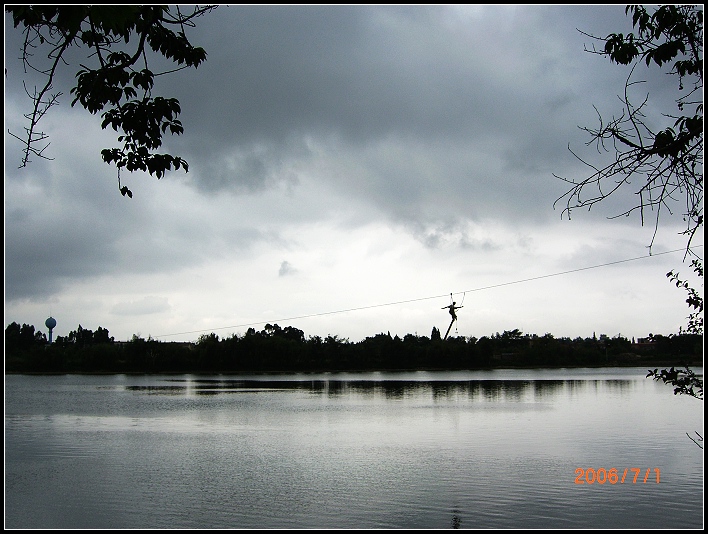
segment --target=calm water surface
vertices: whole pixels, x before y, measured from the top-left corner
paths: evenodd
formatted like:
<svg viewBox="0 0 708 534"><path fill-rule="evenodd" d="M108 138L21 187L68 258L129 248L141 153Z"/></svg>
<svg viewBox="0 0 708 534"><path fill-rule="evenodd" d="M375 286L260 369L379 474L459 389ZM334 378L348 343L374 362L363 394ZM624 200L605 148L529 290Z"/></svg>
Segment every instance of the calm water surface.
<svg viewBox="0 0 708 534"><path fill-rule="evenodd" d="M703 402L673 395L670 387L645 379L646 368L625 369L504 370L480 372L346 373L263 376L78 376L37 376L9 375L5 377L5 528L657 528L703 528L703 455L685 434L703 431ZM628 472L623 483L605 478L610 468ZM578 468L591 471L576 484ZM635 483L632 467L642 470Z"/></svg>

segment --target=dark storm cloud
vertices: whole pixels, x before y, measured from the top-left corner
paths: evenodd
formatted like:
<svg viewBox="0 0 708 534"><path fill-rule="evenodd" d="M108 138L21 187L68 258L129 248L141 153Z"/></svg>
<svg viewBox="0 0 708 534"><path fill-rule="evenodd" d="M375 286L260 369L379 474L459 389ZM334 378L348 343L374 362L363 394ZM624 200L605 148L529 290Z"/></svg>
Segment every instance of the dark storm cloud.
<svg viewBox="0 0 708 534"><path fill-rule="evenodd" d="M99 151L110 141L110 134L101 131L93 117L70 107L59 107L47 116L43 126L50 132L54 161L36 159L27 168L17 169L19 155L13 150L6 159L5 200L5 302L26 299L43 299L64 291L70 284L96 277L130 273L134 276L153 273L171 273L237 252L243 254L256 242L278 242L277 231L253 227L248 220L220 220L198 203L181 201L173 188L170 195L165 189L170 187L168 177L158 184L154 178L138 174L124 173L122 179L136 192L135 199L126 199L118 192L116 171L100 161ZM15 117L19 116L16 99L6 99L6 111ZM161 187L165 195L155 192Z"/></svg>
<svg viewBox="0 0 708 534"><path fill-rule="evenodd" d="M156 90L180 97L185 135L165 140L168 149L183 152L193 169L185 179L204 192L257 193L285 182L296 188L303 169L347 198L360 198L376 206L383 216L403 223L430 246L460 234L463 220L491 216L556 217L549 205L563 189L551 176L574 162L565 147L583 115L592 119L591 102L578 94L610 76L605 60L597 62L597 71L581 47L585 39L576 30L579 21L587 23L588 31L602 34L615 27L622 8L485 7L466 11L451 7L411 6L221 6L188 31L191 39L209 52L205 65L158 79ZM68 276L104 268L115 254L113 246L128 246L119 237L130 233L122 214L107 206L100 219L106 226L99 236L79 238L88 228L72 231L71 221L59 221L73 242L54 241L54 246L66 251L85 243L59 271ZM70 177L53 193L69 207L80 199L106 199L105 190L87 190L82 168L76 170L75 182ZM146 268L183 263L172 248L159 246L177 238L161 235L159 221L143 221L150 230L140 241L171 252L143 262ZM10 269L32 254L21 251L23 245L33 242L19 226L9 234ZM7 82L12 104L26 108L17 62L11 62ZM69 91L77 66L61 69L55 84L69 121ZM20 32L11 31L5 36L10 58L19 55ZM190 241L203 222L184 226L184 242ZM97 128L98 116L82 121L86 128ZM52 139L51 156L57 155L61 139ZM107 228L109 217L115 217L116 227ZM115 140L105 131L106 147ZM34 220L38 226L50 221Z"/></svg>
<svg viewBox="0 0 708 534"><path fill-rule="evenodd" d="M200 87L192 106L193 120L207 125L203 132L213 131L210 141L246 143L275 139L282 141L294 133L337 134L352 142L364 143L396 132L426 138L506 134L533 97L542 95L547 108L569 95L564 87L556 87L568 56L559 56L559 49L568 44L568 39L583 42L572 25L557 26L554 12L543 8L487 8L484 18L457 18L449 8L404 7L241 6L220 8L194 31L194 39L210 51L207 63L189 77ZM537 29L541 23L557 30L552 38ZM191 82L182 89L186 99L193 88Z"/></svg>
<svg viewBox="0 0 708 534"><path fill-rule="evenodd" d="M266 189L285 179L296 182L301 168L316 165L327 169L318 178L335 184L346 193L369 199L391 218L433 224L440 216L449 224L453 217L481 216L501 212L532 217L557 217L550 206L564 187L552 177L577 163L567 149L568 142L583 145L577 126L596 119L591 105L616 96L605 91L608 80L616 80L619 93L622 79L606 60L583 52L584 37L575 28L586 21L588 31L607 34L624 16L622 7L486 7L466 14L452 7L302 6L224 6L204 19L192 34L195 42L207 48L208 60L197 72L186 73L179 91L187 133L179 142L193 164L195 184L203 191L251 192ZM446 206L440 210L425 201L432 197Z"/></svg>
<svg viewBox="0 0 708 534"><path fill-rule="evenodd" d="M19 298L44 297L63 290L65 281L99 274L111 269L117 259L117 253L104 238L104 230L95 225L85 225L80 220L63 218L55 219L39 219L32 217L24 210L11 210L5 214L5 299L10 301Z"/></svg>
<svg viewBox="0 0 708 534"><path fill-rule="evenodd" d="M167 140L168 147L186 156L192 167L191 181L200 191L250 193L266 190L283 181L296 184L302 168L324 161L327 172L317 178L344 185L344 191L370 200L395 219L409 219L414 213L434 219L440 215L421 208L433 181L445 194L446 209L461 218L470 215L455 206L457 198L480 198L476 212L493 212L533 194L538 201L523 206L527 217L550 211L546 200L562 188L550 175L575 163L565 147L569 141L581 142L576 125L595 118L591 104L614 95L592 93L613 75L605 59L593 63L581 48L588 39L575 30L582 23L601 36L625 21L621 6L587 7L488 6L459 8L452 6L223 6L198 20L197 27L189 30L191 40L209 52L206 64L157 80L157 90L180 97L185 136ZM357 161L358 173L353 176L338 158L344 152ZM403 158L384 160L385 151L398 149ZM61 74L69 81L74 70L64 69ZM423 162L415 169L410 162Z"/></svg>

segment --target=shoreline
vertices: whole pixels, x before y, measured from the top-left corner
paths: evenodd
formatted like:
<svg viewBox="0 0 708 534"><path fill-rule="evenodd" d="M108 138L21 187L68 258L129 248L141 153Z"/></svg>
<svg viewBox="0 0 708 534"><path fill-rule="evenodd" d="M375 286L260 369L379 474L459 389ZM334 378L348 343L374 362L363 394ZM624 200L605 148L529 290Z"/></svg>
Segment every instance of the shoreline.
<svg viewBox="0 0 708 534"><path fill-rule="evenodd" d="M647 368L647 370L672 367L680 369L689 368L703 368L702 362L685 365L674 362L645 362L645 364L639 364L617 363L612 365L542 366L510 366L471 368L380 368L358 369L335 369L264 371L246 370L237 372L227 371L106 371L5 371L5 376L12 375L56 376L69 375L96 375L100 376L111 375L146 376L157 375L232 376L255 375L259 376L290 375L340 374L395 373L432 372L467 372L513 370L545 370L578 369L638 368Z"/></svg>

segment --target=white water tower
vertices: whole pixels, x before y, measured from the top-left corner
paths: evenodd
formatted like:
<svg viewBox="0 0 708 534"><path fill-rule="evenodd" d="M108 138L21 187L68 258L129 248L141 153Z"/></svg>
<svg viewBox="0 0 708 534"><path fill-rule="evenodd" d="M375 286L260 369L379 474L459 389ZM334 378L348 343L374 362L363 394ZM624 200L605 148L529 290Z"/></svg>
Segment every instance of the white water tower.
<svg viewBox="0 0 708 534"><path fill-rule="evenodd" d="M52 332L57 323L55 319L54 318L50 316L45 322L45 326L49 329L49 336L48 340L51 345L52 342Z"/></svg>

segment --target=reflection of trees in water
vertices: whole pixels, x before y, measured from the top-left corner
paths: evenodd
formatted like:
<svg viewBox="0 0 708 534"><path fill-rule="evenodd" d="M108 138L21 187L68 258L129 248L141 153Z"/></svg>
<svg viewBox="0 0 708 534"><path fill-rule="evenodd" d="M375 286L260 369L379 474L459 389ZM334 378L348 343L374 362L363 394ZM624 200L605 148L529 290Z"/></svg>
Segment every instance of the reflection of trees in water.
<svg viewBox="0 0 708 534"><path fill-rule="evenodd" d="M326 391L328 396L334 397L341 396L345 392L345 388L346 382L339 380L326 380L327 386Z"/></svg>
<svg viewBox="0 0 708 534"><path fill-rule="evenodd" d="M632 388L631 380L469 380L457 381L451 380L429 381L407 380L364 380L330 379L296 380L218 379L174 379L170 382L184 382L184 385L172 385L126 386L127 390L144 392L150 394L208 394L287 390L304 392L331 397L337 397L350 394L375 397L383 397L389 400L399 400L409 397L430 395L435 400L453 400L457 398L466 398L472 400L522 402L526 399L540 399L554 396L566 388L571 395L579 393L592 385L599 393L604 386L613 392L628 393Z"/></svg>
<svg viewBox="0 0 708 534"><path fill-rule="evenodd" d="M621 379L601 380L596 379L592 380L567 380L562 382L565 386L571 395L576 395L581 394L588 388L593 388L596 394L603 394L608 390L613 393L618 393L622 395L631 393L635 385L633 380Z"/></svg>
<svg viewBox="0 0 708 534"><path fill-rule="evenodd" d="M507 381L503 383L502 387L505 399L517 402L521 401L524 394L530 387L530 381Z"/></svg>
<svg viewBox="0 0 708 534"><path fill-rule="evenodd" d="M181 395L185 393L187 388L186 386L168 386L156 385L140 386L136 385L134 386L125 386L125 391L135 391L150 394L173 395Z"/></svg>
<svg viewBox="0 0 708 534"><path fill-rule="evenodd" d="M491 401L496 401L501 400L502 393L503 389L503 381L488 381L480 384L480 390L482 395L486 400Z"/></svg>
<svg viewBox="0 0 708 534"><path fill-rule="evenodd" d="M581 380L566 380L565 384L570 394L573 395L580 394L584 390L587 385L587 381Z"/></svg>
<svg viewBox="0 0 708 534"><path fill-rule="evenodd" d="M390 384L389 386L384 388L383 391L384 396L388 399L394 400L398 400L403 399L407 394L405 385L394 384Z"/></svg>
<svg viewBox="0 0 708 534"><path fill-rule="evenodd" d="M562 380L538 380L533 382L534 396L536 398L544 398L553 396L563 389L566 381Z"/></svg>
<svg viewBox="0 0 708 534"><path fill-rule="evenodd" d="M527 393L531 390L532 381L526 380L489 380L487 381L478 381L475 388L477 393L489 401L497 401L504 400L512 402L522 402Z"/></svg>
<svg viewBox="0 0 708 534"><path fill-rule="evenodd" d="M453 508L452 513L453 513L451 523L451 527L454 529L459 529L461 526L461 522L462 522L461 518L459 514L461 513L460 510L454 509Z"/></svg>
<svg viewBox="0 0 708 534"><path fill-rule="evenodd" d="M457 383L453 382L445 382L437 383L435 382L430 384L432 395L435 400L440 400L453 398L458 395L465 394L468 390L468 383L462 382Z"/></svg>
<svg viewBox="0 0 708 534"><path fill-rule="evenodd" d="M387 398L398 399L410 396L430 395L436 400L454 399L460 397L471 399L484 399L490 401L505 400L515 402L521 402L533 385L536 391L545 388L544 384L538 385L534 381L522 380L472 380L468 381L387 381L369 382L365 381L357 382L352 391L365 395L382 395ZM561 385L564 381L558 381Z"/></svg>
<svg viewBox="0 0 708 534"><path fill-rule="evenodd" d="M631 392L634 388L634 384L632 384L632 381L626 380L605 380L605 386L614 393L627 394Z"/></svg>

